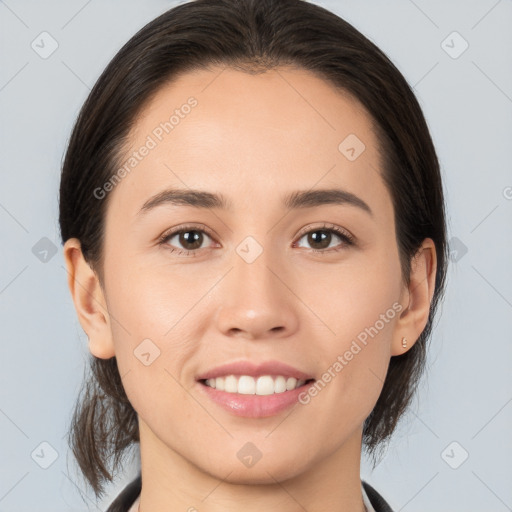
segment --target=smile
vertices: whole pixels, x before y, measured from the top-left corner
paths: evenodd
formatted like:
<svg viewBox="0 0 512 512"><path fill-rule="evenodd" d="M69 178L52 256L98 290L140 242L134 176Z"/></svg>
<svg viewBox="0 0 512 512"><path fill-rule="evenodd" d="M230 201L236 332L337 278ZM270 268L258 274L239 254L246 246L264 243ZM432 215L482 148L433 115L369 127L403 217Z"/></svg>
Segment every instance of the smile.
<svg viewBox="0 0 512 512"><path fill-rule="evenodd" d="M246 375L229 375L225 376L202 380L205 385L215 389L229 393L233 393L247 395L257 395L264 396L283 393L287 391L292 391L302 386L309 381L292 377L264 375L257 377Z"/></svg>

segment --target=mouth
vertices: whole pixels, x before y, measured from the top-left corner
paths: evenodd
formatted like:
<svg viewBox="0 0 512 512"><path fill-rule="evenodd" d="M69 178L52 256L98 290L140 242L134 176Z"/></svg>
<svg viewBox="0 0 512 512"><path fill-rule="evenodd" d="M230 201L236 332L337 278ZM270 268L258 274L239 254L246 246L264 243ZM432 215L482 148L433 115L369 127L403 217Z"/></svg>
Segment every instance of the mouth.
<svg viewBox="0 0 512 512"><path fill-rule="evenodd" d="M269 395L280 394L300 388L311 383L315 379L300 379L293 377L286 377L282 375L263 375L256 377L249 375L232 375L220 376L215 378L203 379L199 380L200 383L211 388L228 393L246 395L268 396Z"/></svg>
<svg viewBox="0 0 512 512"><path fill-rule="evenodd" d="M201 379L199 382L211 388L228 393L235 393L241 395L252 395L265 396L283 393L299 388L314 381L316 379L298 379L294 377L286 377L283 375L262 375L258 378L251 375L227 375L210 379Z"/></svg>
<svg viewBox="0 0 512 512"><path fill-rule="evenodd" d="M249 361L239 361L220 366L197 376L196 379L201 391L207 399L234 415L249 418L260 418L273 416L298 403L299 395L316 380L313 376L286 364L276 361L272 361L256 364Z"/></svg>

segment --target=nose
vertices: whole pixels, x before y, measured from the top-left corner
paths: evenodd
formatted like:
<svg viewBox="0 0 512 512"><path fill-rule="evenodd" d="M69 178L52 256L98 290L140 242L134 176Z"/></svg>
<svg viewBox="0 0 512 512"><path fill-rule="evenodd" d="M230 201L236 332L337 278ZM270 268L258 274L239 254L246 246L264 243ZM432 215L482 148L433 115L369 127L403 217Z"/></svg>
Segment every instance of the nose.
<svg viewBox="0 0 512 512"><path fill-rule="evenodd" d="M290 273L283 270L283 266L270 256L270 251L264 250L256 260L249 263L237 255L234 259L234 267L229 273L221 286L219 311L216 317L217 327L225 336L245 338L250 340L288 337L296 331L299 323L297 307L300 307L300 302L293 293L293 285L290 286Z"/></svg>

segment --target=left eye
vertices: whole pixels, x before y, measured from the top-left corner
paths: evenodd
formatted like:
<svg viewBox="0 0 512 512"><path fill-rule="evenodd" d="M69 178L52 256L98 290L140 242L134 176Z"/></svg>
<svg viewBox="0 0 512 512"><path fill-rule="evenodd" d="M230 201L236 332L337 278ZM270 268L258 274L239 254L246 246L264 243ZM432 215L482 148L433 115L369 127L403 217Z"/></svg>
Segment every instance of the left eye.
<svg viewBox="0 0 512 512"><path fill-rule="evenodd" d="M337 229L329 228L316 228L302 235L299 241L307 237L307 243L310 244L312 250L316 252L327 252L326 249L332 248L331 242L333 242L333 236L342 241L341 247L339 243L338 243L335 250L339 250L346 246L352 245L353 241L351 236L347 233L343 233Z"/></svg>

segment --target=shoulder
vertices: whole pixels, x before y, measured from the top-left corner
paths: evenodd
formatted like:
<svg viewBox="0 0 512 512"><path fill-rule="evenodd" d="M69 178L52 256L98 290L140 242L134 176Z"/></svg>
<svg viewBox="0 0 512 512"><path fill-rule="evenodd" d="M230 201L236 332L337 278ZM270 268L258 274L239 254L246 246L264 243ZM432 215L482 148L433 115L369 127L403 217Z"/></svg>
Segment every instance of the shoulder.
<svg viewBox="0 0 512 512"><path fill-rule="evenodd" d="M372 487L368 482L362 481L363 487L372 506L375 510L375 512L394 512L384 498L379 494L377 490Z"/></svg>
<svg viewBox="0 0 512 512"><path fill-rule="evenodd" d="M141 491L141 475L139 474L135 479L126 486L110 505L106 512L129 512L130 508L133 504L139 495Z"/></svg>

